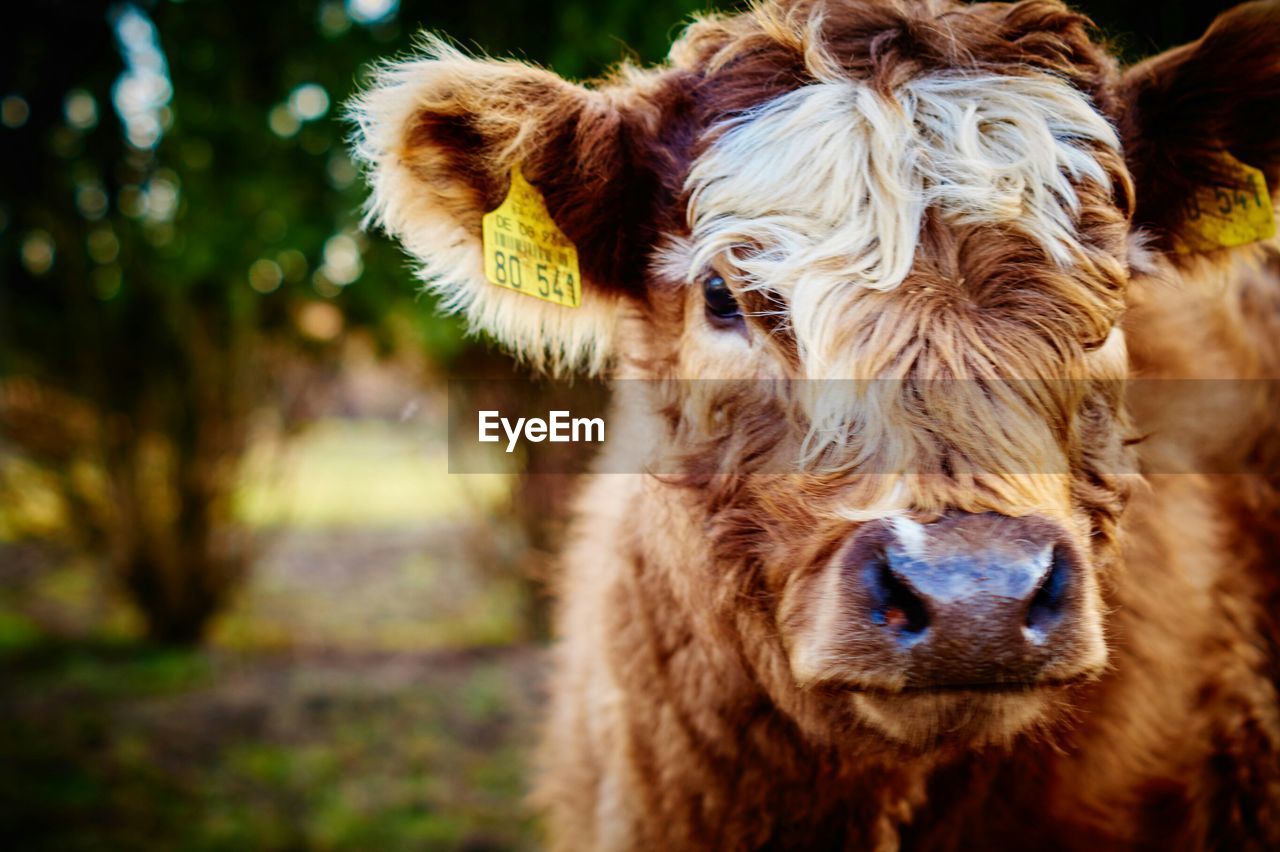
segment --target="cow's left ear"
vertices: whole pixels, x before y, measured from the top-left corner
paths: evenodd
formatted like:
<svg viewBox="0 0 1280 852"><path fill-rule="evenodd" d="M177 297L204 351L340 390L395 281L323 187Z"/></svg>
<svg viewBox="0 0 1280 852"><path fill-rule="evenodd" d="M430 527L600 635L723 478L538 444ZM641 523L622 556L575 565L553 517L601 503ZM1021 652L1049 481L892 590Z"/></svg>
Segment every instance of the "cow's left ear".
<svg viewBox="0 0 1280 852"><path fill-rule="evenodd" d="M419 57L386 65L350 109L358 128L354 146L372 187L368 214L422 263L421 274L447 311L465 314L469 323L536 368L550 373L599 372L610 359L617 315L629 300L643 299L647 259L657 232L653 221L662 199L667 152L661 142L667 121L680 112L681 87L674 71L642 72L625 68L595 88L577 85L527 63L472 58L433 37ZM576 250L580 281L572 282L563 253L514 239L540 234L556 242L562 234ZM501 205L508 214L517 202L524 214L503 219L510 233L484 236L483 217ZM513 277L508 255L498 258L496 250L530 251ZM551 300L538 298L529 291L553 289Z"/></svg>
<svg viewBox="0 0 1280 852"><path fill-rule="evenodd" d="M1121 88L1123 110L1120 127L1136 192L1135 224L1150 230L1155 248L1167 251L1196 252L1242 243L1265 233L1269 214L1257 205L1273 206L1280 189L1280 1L1266 0L1241 5L1221 15L1200 40L1158 55L1127 70ZM1271 195L1264 191L1251 168L1260 172Z"/></svg>

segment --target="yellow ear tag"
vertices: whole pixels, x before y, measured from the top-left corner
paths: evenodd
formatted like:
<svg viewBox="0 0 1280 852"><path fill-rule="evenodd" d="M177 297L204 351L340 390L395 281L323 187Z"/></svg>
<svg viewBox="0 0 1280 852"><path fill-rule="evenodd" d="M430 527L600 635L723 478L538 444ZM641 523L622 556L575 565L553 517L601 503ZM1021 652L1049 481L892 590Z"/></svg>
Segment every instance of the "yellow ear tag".
<svg viewBox="0 0 1280 852"><path fill-rule="evenodd" d="M1185 254L1203 252L1242 245L1270 238L1276 234L1276 225L1270 197L1263 173L1224 152L1221 159L1233 174L1240 187L1207 185L1198 187L1194 195L1186 201L1184 221L1174 239L1175 251Z"/></svg>
<svg viewBox="0 0 1280 852"><path fill-rule="evenodd" d="M576 249L551 218L542 194L525 179L518 165L512 167L510 192L500 206L482 217L484 267L487 280L492 284L575 309L581 304L581 280Z"/></svg>

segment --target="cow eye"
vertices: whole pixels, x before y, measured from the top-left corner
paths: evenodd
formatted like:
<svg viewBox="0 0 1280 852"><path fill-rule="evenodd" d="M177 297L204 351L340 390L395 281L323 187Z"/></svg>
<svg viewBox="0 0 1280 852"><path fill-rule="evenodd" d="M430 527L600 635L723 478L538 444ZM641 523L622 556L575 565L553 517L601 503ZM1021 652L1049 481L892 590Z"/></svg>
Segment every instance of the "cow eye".
<svg viewBox="0 0 1280 852"><path fill-rule="evenodd" d="M703 284L704 297L707 314L713 325L727 328L742 322L742 311L737 301L723 278L717 275L713 275L704 279Z"/></svg>

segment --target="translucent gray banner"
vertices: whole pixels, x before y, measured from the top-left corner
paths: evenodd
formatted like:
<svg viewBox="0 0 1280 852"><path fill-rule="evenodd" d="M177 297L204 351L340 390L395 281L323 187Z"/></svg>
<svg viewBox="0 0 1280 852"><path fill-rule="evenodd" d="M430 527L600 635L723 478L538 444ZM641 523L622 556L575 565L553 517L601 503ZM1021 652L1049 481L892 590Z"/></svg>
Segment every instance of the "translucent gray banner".
<svg viewBox="0 0 1280 852"><path fill-rule="evenodd" d="M1135 380L1104 382L1059 380L849 381L672 381L562 382L516 378L449 381L448 458L450 473L571 473L731 474L900 475L949 473L959 468L970 474L1068 474L1085 468L1103 474L1280 474L1280 380Z"/></svg>

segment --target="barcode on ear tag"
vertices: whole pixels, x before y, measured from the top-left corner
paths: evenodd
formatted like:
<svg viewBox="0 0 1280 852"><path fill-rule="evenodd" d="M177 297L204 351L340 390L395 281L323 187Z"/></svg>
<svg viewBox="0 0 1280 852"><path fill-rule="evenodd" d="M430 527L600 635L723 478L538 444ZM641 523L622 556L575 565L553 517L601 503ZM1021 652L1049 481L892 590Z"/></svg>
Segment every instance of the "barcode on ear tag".
<svg viewBox="0 0 1280 852"><path fill-rule="evenodd" d="M483 216L482 223L484 265L486 278L491 284L571 308L581 305L581 280L576 248L553 221L542 194L525 179L518 165L512 168L510 191L499 207Z"/></svg>
<svg viewBox="0 0 1280 852"><path fill-rule="evenodd" d="M1271 238L1276 234L1276 224L1270 195L1262 172L1224 153L1221 158L1232 173L1232 186L1201 186L1186 202L1185 214L1174 240L1174 248L1178 253L1188 254L1238 246Z"/></svg>

